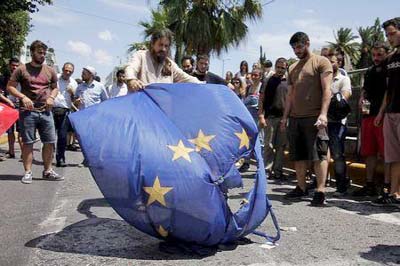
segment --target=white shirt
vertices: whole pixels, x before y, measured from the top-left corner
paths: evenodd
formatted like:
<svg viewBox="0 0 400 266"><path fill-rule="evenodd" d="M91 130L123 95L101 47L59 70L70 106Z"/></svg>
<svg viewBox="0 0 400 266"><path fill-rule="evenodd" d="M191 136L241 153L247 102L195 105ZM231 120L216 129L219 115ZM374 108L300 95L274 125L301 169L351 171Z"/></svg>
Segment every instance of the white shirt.
<svg viewBox="0 0 400 266"><path fill-rule="evenodd" d="M125 71L127 80L134 79L138 79L145 84L158 83L173 83L180 82L201 83L198 79L186 73L181 69L177 65L173 60L169 59L169 63L171 64L171 75L167 76L162 75L162 69L164 63L156 66L153 64L152 57L150 51L146 50L141 50L134 53L128 64Z"/></svg>
<svg viewBox="0 0 400 266"><path fill-rule="evenodd" d="M54 107L65 108L70 109L71 107L71 96L67 90L67 87L71 87L72 90L75 95L75 93L78 85L76 81L71 77L67 80L63 79L61 74L59 74L58 77L57 88L58 86L59 91L54 101Z"/></svg>
<svg viewBox="0 0 400 266"><path fill-rule="evenodd" d="M343 92L347 91L350 95L350 97L352 93L350 77L342 75L340 71L338 71L336 76L334 77L332 82L331 89L332 94L335 94L340 92L343 96ZM345 118L341 120L342 124L345 125L347 121L347 118Z"/></svg>
<svg viewBox="0 0 400 266"><path fill-rule="evenodd" d="M124 83L123 82L121 86L118 85L118 83L114 83L114 84L110 86L108 91L109 93L109 98L113 98L122 96L127 95L128 92L127 85Z"/></svg>

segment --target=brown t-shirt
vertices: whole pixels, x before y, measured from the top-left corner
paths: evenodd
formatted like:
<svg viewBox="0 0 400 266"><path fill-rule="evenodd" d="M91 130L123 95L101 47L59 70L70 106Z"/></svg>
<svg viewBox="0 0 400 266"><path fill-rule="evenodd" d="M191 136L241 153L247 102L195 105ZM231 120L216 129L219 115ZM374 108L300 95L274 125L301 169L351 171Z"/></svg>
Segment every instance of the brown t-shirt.
<svg viewBox="0 0 400 266"><path fill-rule="evenodd" d="M298 61L289 67L288 85L291 85L294 92L294 101L291 107L290 114L291 117L310 117L319 116L322 105L322 94L321 75L324 73L331 73L333 72L331 63L327 58L317 55L311 53L309 58Z"/></svg>
<svg viewBox="0 0 400 266"><path fill-rule="evenodd" d="M20 83L21 87L21 93L25 95L35 103L45 103L50 94L52 90L57 87L57 76L54 70L50 67L46 65L42 65L41 67L35 67L28 63L17 68L13 73L10 79L12 81Z"/></svg>

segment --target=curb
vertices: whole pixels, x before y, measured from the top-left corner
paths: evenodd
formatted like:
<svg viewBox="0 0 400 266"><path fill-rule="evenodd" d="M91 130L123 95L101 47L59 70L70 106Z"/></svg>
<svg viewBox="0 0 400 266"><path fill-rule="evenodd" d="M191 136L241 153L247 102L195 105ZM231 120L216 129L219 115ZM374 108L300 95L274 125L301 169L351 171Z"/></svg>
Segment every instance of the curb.
<svg viewBox="0 0 400 266"><path fill-rule="evenodd" d="M4 134L0 136L0 145L5 144L8 142L7 134Z"/></svg>

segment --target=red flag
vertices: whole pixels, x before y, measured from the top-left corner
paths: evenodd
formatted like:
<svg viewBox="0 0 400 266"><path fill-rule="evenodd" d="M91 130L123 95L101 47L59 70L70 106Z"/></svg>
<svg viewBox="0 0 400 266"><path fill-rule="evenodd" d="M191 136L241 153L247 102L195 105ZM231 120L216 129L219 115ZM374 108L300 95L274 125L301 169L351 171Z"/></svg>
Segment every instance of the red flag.
<svg viewBox="0 0 400 266"><path fill-rule="evenodd" d="M19 116L19 112L17 110L10 107L2 103L0 103L0 135L1 135L7 131L11 126L12 125L17 121Z"/></svg>

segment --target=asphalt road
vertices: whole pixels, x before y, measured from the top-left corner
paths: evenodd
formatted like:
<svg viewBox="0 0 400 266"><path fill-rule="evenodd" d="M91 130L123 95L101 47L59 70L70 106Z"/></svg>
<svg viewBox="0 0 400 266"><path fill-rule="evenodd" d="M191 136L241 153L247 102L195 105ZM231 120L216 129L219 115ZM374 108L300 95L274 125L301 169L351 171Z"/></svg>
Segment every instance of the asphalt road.
<svg viewBox="0 0 400 266"><path fill-rule="evenodd" d="M106 203L87 169L77 166L83 160L80 152L67 152L69 167L58 169L66 178L64 182L41 181L40 145L36 145L33 183L29 185L20 184L22 165L18 159L10 159L0 163L0 201L2 205L0 212L0 265L177 265L335 265L400 265L400 209L375 207L369 204L366 199L357 201L353 198L335 199L328 196L328 206L321 209L309 206L311 198L296 202L287 201L283 197L284 193L295 186L293 181L282 183L269 182L268 193L281 227L281 239L276 246L266 245L263 238L253 235L248 236L249 241L235 246L221 247L209 250L207 255L201 256L178 250L170 254L159 250L160 241L140 232L123 221ZM244 176L245 188L231 191L229 203L236 207L241 200L243 193L249 190L253 183L251 171ZM258 230L274 234L269 216Z"/></svg>

